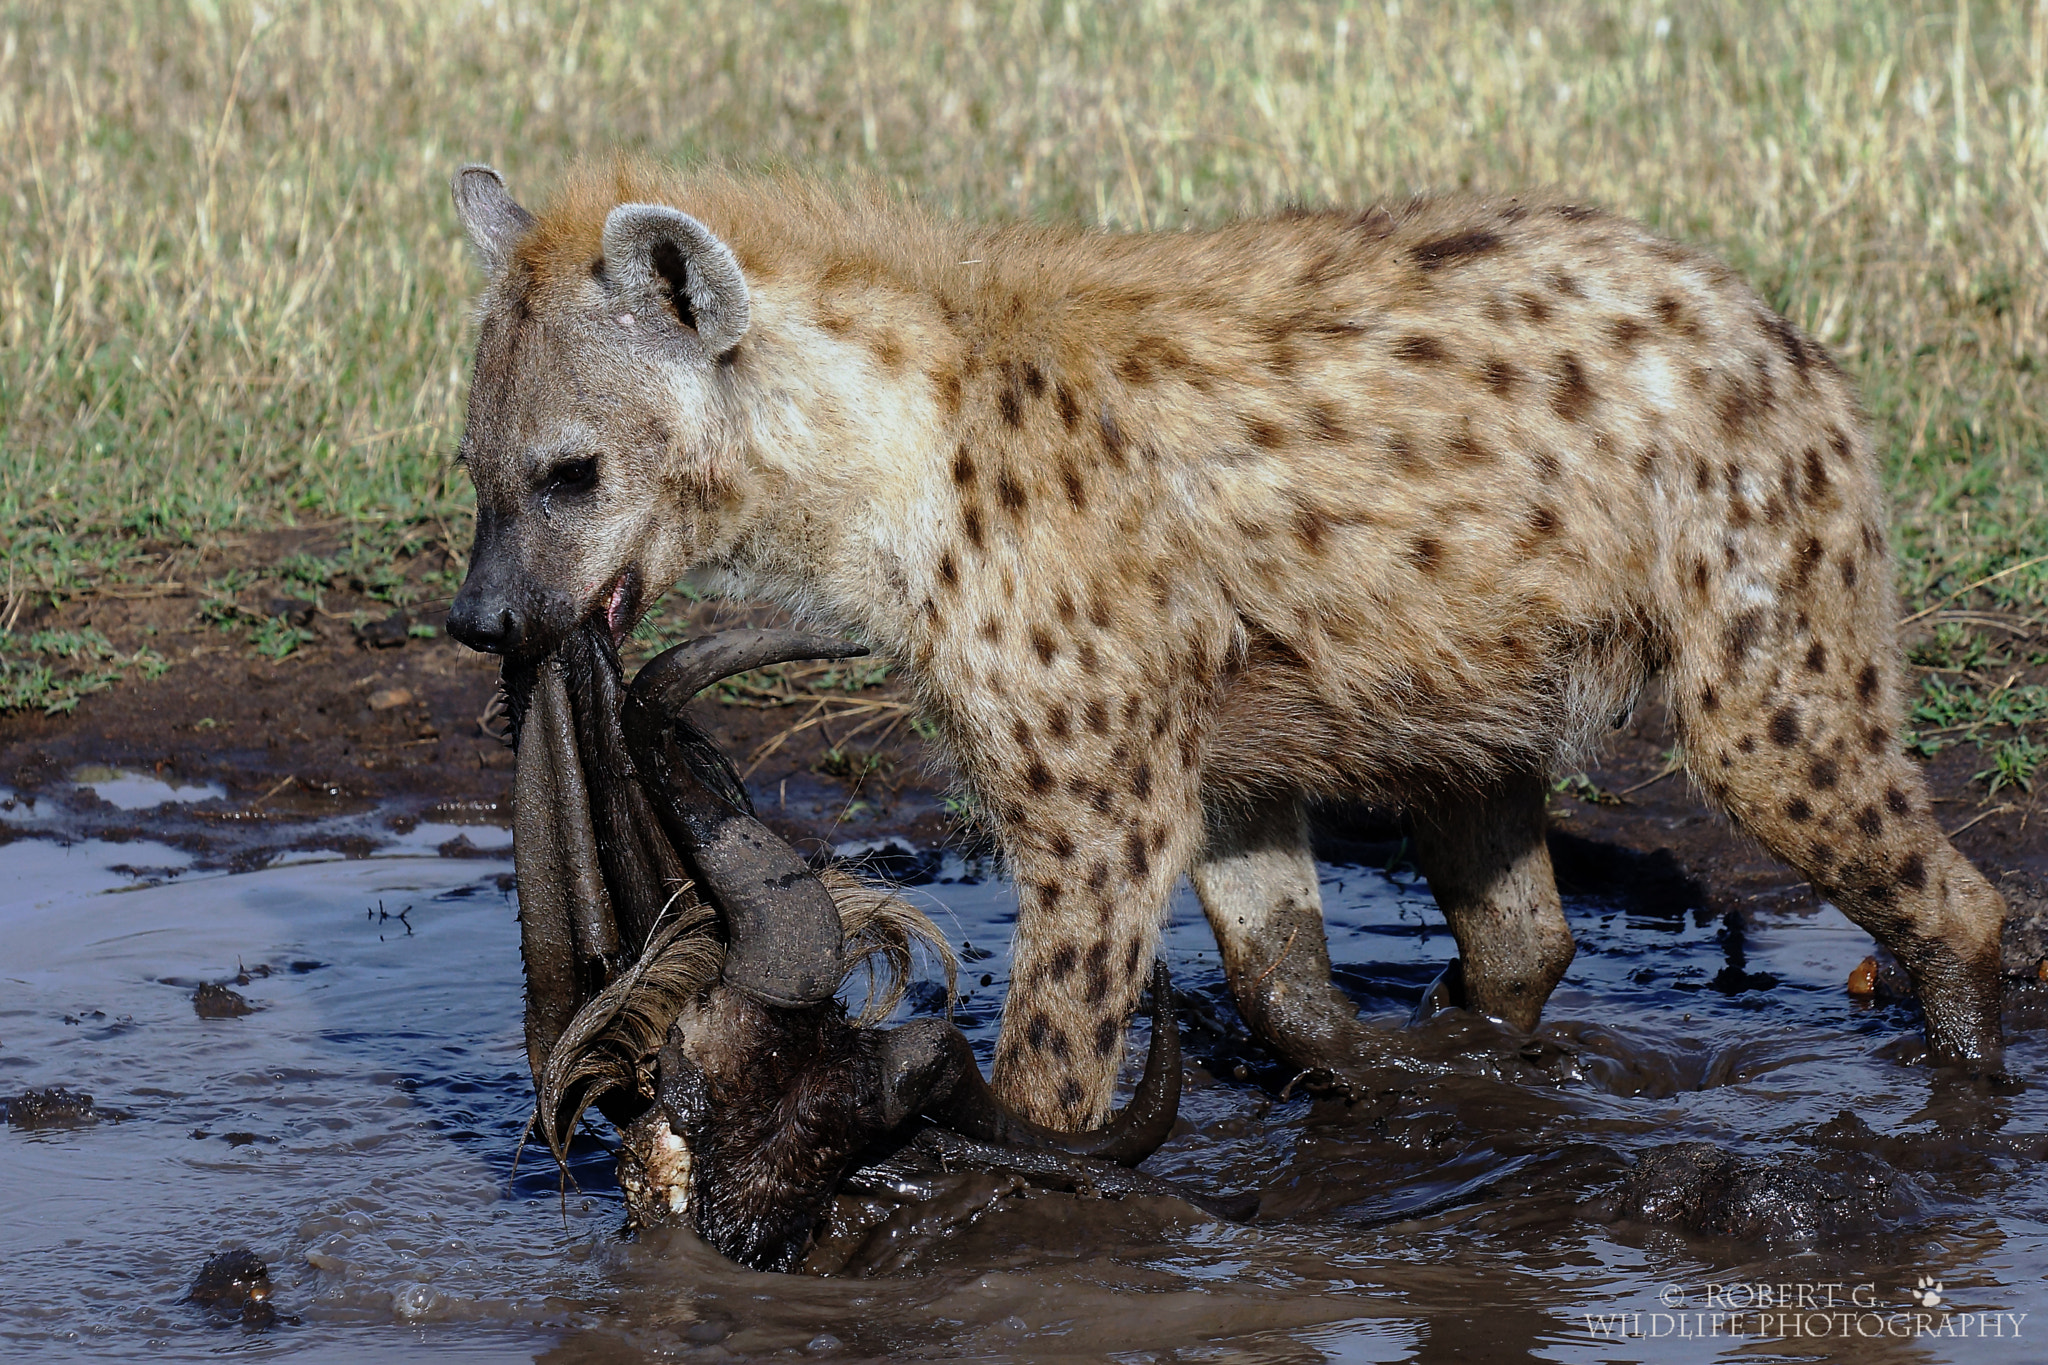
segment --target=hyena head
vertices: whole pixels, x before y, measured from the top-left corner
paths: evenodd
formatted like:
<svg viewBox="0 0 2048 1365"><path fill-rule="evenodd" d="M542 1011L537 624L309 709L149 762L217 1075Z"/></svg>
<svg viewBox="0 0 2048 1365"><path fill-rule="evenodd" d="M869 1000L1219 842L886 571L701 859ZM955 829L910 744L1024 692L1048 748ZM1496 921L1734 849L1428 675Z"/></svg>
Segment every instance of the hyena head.
<svg viewBox="0 0 2048 1365"><path fill-rule="evenodd" d="M698 221L670 206L621 203L604 215L601 240L577 246L520 207L490 167L464 166L453 178L456 211L491 280L480 305L473 381L460 451L477 493L477 523L469 570L448 617L449 633L474 649L536 658L552 651L575 625L600 611L615 637L630 629L649 601L712 548L731 488L736 436L723 370L749 324L748 290L732 252Z"/></svg>

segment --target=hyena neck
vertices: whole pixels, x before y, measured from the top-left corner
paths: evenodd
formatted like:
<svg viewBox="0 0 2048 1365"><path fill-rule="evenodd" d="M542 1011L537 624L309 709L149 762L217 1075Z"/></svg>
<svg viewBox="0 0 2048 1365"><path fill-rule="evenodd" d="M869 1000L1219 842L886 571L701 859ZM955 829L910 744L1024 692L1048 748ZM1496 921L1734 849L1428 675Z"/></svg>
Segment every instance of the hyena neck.
<svg viewBox="0 0 2048 1365"><path fill-rule="evenodd" d="M740 529L714 563L728 591L781 604L808 623L846 633L904 661L913 658L916 617L939 553L938 538L951 517L947 454L954 441L930 383L885 373L862 339L840 340L817 325L817 303L771 296L747 359L735 375L747 490Z"/></svg>

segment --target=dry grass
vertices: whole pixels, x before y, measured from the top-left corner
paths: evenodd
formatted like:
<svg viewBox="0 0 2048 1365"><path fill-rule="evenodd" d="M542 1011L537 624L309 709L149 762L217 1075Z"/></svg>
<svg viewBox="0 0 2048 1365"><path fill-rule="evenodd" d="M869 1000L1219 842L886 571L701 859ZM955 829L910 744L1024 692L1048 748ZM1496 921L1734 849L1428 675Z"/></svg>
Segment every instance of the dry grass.
<svg viewBox="0 0 2048 1365"><path fill-rule="evenodd" d="M486 158L536 198L575 154L624 146L668 158L799 164L832 176L875 175L955 212L1171 228L1294 201L1356 201L1441 187L1554 184L1720 250L1860 375L1896 475L1907 595L1922 603L2048 549L2047 509L2048 4L1737 3L1377 3L1364 7L1242 0L1144 0L1140 3L763 4L755 0L626 5L340 0L248 6L204 0L8 0L0 28L0 494L10 603L107 586L137 572L132 556L250 526L348 518L466 545L467 490L445 459L460 420L470 273L443 187L456 162ZM2000 578L1961 603L2034 606L2048 596L2048 571L2038 565Z"/></svg>

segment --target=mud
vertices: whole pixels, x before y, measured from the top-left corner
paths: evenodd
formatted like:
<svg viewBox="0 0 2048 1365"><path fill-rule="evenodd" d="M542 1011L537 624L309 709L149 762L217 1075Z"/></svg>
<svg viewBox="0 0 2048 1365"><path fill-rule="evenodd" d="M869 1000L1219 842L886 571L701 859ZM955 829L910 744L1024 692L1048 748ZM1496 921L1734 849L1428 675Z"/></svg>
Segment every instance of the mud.
<svg viewBox="0 0 2048 1365"><path fill-rule="evenodd" d="M1876 1346L1880 1359L2038 1360L2048 1248L2048 1103L2039 1087L1997 1095L1924 1065L1909 1004L1859 1003L1842 986L1869 941L1831 910L1800 905L1743 909L1739 941L1705 898L1654 876L1577 884L1567 910L1582 948L1541 1029L1524 1036L1457 1011L1408 1022L1452 946L1397 840L1330 842L1322 876L1340 982L1389 1041L1387 1087L1354 1106L1285 1092L1288 1076L1241 1031L1198 909L1182 896L1167 940L1188 1059L1181 1125L1143 1171L1233 1203L1234 1223L1168 1196L1062 1193L1009 1173L952 1172L907 1189L848 1192L803 1275L742 1272L683 1231L622 1235L623 1206L601 1143L579 1137L566 1185L537 1146L514 1163L528 1110L514 901L500 862L402 855L139 882L113 866L171 861L164 848L20 840L0 851L8 877L0 1088L16 1094L59 1084L130 1112L127 1122L0 1134L0 1235L10 1254L0 1353L189 1359L216 1352L224 1326L186 1301L196 1264L239 1247L266 1263L278 1323L251 1335L227 1313L228 1337L261 1354L344 1361L425 1352L569 1361L766 1358L1656 1360L1866 1358L1897 1314L1949 1312L1950 1335ZM901 845L881 855L968 955L958 1019L987 1058L1007 977L1014 892L975 858ZM1756 1285L1876 1305L1795 1339L1754 1317ZM1680 1200L1714 1217L1670 1219L1642 1198L1675 1143L1724 1187ZM2018 988L2008 1015L2014 1070L2041 1075L2048 991ZM196 984L243 979L251 1016L201 1019L190 1004ZM1726 1317L1735 1293L1749 1340L1678 1333L1672 1304ZM1942 1284L1939 1309L1924 1308L1920 1280ZM943 1006L926 990L905 1013Z"/></svg>

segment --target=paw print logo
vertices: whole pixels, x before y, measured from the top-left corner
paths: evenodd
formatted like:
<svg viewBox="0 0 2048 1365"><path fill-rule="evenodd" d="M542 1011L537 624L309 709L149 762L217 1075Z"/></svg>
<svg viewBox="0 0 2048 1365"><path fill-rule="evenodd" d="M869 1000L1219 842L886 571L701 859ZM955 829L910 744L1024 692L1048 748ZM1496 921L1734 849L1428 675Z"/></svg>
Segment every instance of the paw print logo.
<svg viewBox="0 0 2048 1365"><path fill-rule="evenodd" d="M1921 1274L1917 1279L1916 1285L1906 1291L1909 1301L1921 1307L1932 1308L1940 1305L1943 1301L1944 1284Z"/></svg>

